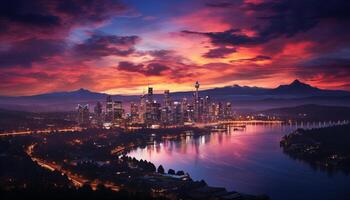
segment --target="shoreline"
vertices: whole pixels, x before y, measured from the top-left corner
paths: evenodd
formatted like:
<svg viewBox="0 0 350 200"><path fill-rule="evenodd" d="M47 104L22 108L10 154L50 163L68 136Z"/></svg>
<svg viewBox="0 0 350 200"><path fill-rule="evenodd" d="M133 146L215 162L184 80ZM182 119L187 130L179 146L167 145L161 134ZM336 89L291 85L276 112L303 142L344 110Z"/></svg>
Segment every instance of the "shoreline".
<svg viewBox="0 0 350 200"><path fill-rule="evenodd" d="M304 161L310 165L314 168L330 172L339 171L346 173L350 173L350 152L348 145L350 141L350 137L348 134L350 130L350 124L344 124L342 125L336 125L328 127L309 129L298 129L293 132L289 134L284 136L280 142L280 146L286 154L295 159L299 160Z"/></svg>
<svg viewBox="0 0 350 200"><path fill-rule="evenodd" d="M236 198L242 198L248 200L268 200L269 198L268 196L264 194L258 195L251 195L238 192L234 191L227 191L225 187L220 187L210 186L205 183L206 190L211 191L210 193L215 193L215 190L220 191L221 194L227 193L227 196L231 195ZM131 151L141 147L144 145L146 146L151 145L146 143L150 141L143 141L143 144L135 145L129 145L118 151L113 154L119 157L120 156L127 156L127 154ZM198 137L212 134L212 127L208 127L203 128L193 127L190 128L195 128L203 131L198 132L195 132L189 136L193 137ZM165 140L172 141L173 141L182 137L185 137L189 135L186 134L175 134L177 135L171 137L167 136L163 136L159 137L155 140L152 141L154 142L160 142ZM164 176L162 177L169 178L174 178L178 179L180 177L174 177L171 175L167 173L161 174L157 173L156 175ZM185 176L187 176L191 181L196 182L201 182L204 180L198 181L193 181L190 175L191 174L189 174L185 172ZM153 129L146 129L149 131L155 130ZM156 129L156 130L160 131L164 131L161 129ZM219 195L217 198L221 199L220 198ZM168 128L164 130L169 130ZM182 127L185 128L186 130L186 127ZM181 168L180 171L182 171ZM225 124L220 124L223 125ZM155 192L158 193L160 192Z"/></svg>
<svg viewBox="0 0 350 200"><path fill-rule="evenodd" d="M122 172L121 177L130 175L134 178L126 182L116 180L115 184L123 186L122 188L132 191L136 191L142 188L148 188L148 190L142 189L143 192L148 191L156 197L171 197L197 199L209 198L224 199L231 197L240 198L244 200L265 200L270 199L265 195L253 195L245 194L234 191L227 191L226 188L209 186L203 181L196 181L191 179L190 175L186 174L182 171L185 177L177 176L178 177L171 176L167 173L152 172L142 171L135 173L133 168L129 168ZM116 162L131 162L132 158L128 159L126 156L132 149L148 145L148 141L158 142L165 140L176 140L182 137L190 136L195 137L211 134L211 128L185 127L180 128L166 129L150 129L138 130L132 133L119 132L116 136L108 135L120 144L108 152L113 157L117 156L117 159L110 158ZM94 178L84 173L80 173L78 169L73 166L63 167L64 171L79 174L83 177L93 180ZM79 132L81 133L76 137L84 137L96 134L91 129L89 133ZM101 183L111 182L115 178L111 177L106 179L101 179ZM136 160L136 170L140 167L142 163L147 161ZM39 149L37 156L41 157ZM124 156L125 161L120 157ZM51 163L53 161L47 161L47 163ZM62 161L58 161L59 164Z"/></svg>

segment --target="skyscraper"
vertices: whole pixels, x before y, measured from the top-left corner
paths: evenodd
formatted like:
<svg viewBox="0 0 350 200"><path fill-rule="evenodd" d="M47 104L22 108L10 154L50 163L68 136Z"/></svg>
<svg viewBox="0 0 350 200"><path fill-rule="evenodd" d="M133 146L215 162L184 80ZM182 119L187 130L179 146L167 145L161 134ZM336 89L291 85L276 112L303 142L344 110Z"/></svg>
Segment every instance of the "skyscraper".
<svg viewBox="0 0 350 200"><path fill-rule="evenodd" d="M113 121L119 120L123 118L124 112L123 108L122 103L121 101L116 101L114 102L113 103Z"/></svg>
<svg viewBox="0 0 350 200"><path fill-rule="evenodd" d="M230 119L232 116L232 106L231 102L227 102L225 105L224 112L224 118L226 119Z"/></svg>
<svg viewBox="0 0 350 200"><path fill-rule="evenodd" d="M139 108L137 104L133 102L131 102L130 105L130 112L131 122L134 123L139 123Z"/></svg>
<svg viewBox="0 0 350 200"><path fill-rule="evenodd" d="M176 100L173 104L173 109L172 107L173 113L172 112L173 118L172 116L173 120L173 123L177 125L183 125L184 121L184 117L183 114L184 114L182 106L182 101L181 103L177 101Z"/></svg>
<svg viewBox="0 0 350 200"><path fill-rule="evenodd" d="M94 112L96 116L100 117L102 113L102 104L99 102L97 102L94 108Z"/></svg>
<svg viewBox="0 0 350 200"><path fill-rule="evenodd" d="M152 124L160 124L161 111L160 108L160 103L157 103L155 100L154 102L150 104L151 108L150 116L150 120L149 123Z"/></svg>
<svg viewBox="0 0 350 200"><path fill-rule="evenodd" d="M162 124L167 125L171 124L173 120L172 111L173 110L172 105L172 101L171 99L169 90L165 90L164 93L164 105L162 109L161 110L161 118Z"/></svg>
<svg viewBox="0 0 350 200"><path fill-rule="evenodd" d="M146 96L143 94L140 99L140 105L139 114L140 122L142 123L146 123L146 104L147 104L146 100Z"/></svg>
<svg viewBox="0 0 350 200"><path fill-rule="evenodd" d="M172 102L171 103L170 91L169 90L165 90L164 93L164 105L165 107L169 107L170 109Z"/></svg>
<svg viewBox="0 0 350 200"><path fill-rule="evenodd" d="M151 102L149 103L153 102L153 88L152 87L148 87L148 91L147 98L148 102Z"/></svg>
<svg viewBox="0 0 350 200"><path fill-rule="evenodd" d="M195 86L194 84L196 90L194 94L194 120L196 121L200 121L200 101L199 94L198 90L200 85L198 81L196 81Z"/></svg>
<svg viewBox="0 0 350 200"><path fill-rule="evenodd" d="M105 121L108 122L112 122L113 120L113 105L112 96L108 95L106 99L106 116Z"/></svg>
<svg viewBox="0 0 350 200"><path fill-rule="evenodd" d="M102 124L102 104L99 102L97 102L94 108L94 121L97 126L101 126Z"/></svg>
<svg viewBox="0 0 350 200"><path fill-rule="evenodd" d="M148 91L147 95L144 100L145 100L144 104L145 108L144 108L145 110L143 118L144 125L145 123L147 126L152 124L154 121L154 119L157 114L155 114L155 108L153 108L157 105L154 105L153 94L153 89L152 87L148 87Z"/></svg>
<svg viewBox="0 0 350 200"><path fill-rule="evenodd" d="M209 96L205 96L203 103L202 110L202 119L205 123L206 122L210 121L210 113L209 115L210 107L210 98Z"/></svg>
<svg viewBox="0 0 350 200"><path fill-rule="evenodd" d="M84 105L78 104L77 109L78 114L77 121L80 126L88 126L89 124L89 116L90 118L89 108L88 104Z"/></svg>

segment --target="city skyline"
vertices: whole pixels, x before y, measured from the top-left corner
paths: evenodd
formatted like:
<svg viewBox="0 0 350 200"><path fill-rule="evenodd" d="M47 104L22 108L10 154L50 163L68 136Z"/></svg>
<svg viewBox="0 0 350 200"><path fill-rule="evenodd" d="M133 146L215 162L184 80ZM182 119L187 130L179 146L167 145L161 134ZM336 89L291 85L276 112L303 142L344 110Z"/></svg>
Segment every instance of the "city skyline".
<svg viewBox="0 0 350 200"><path fill-rule="evenodd" d="M232 120L233 116L232 101L217 101L208 95L202 96L199 93L200 84L197 80L194 84L195 91L191 97L174 98L168 89L164 91L162 100L157 100L154 98L153 87L148 86L147 92L140 95L138 102L133 101L129 102L129 110L125 109L124 102L112 97L111 95L107 95L104 103L97 101L95 106L93 108L93 112L90 112L90 104L78 104L76 108L77 116L76 123L82 127L106 128L108 129L117 127L126 129L135 128L163 128L172 127L191 126L197 123L207 124L220 121L221 120Z"/></svg>
<svg viewBox="0 0 350 200"><path fill-rule="evenodd" d="M293 1L250 0L232 1L213 1L205 0L183 1L167 1L153 0L148 4L138 1L54 1L50 3L38 1L1 1L1 26L3 30L0 34L0 84L0 96L32 95L60 91L70 91L80 88L86 88L93 91L114 94L139 94L148 84L162 91L170 87L172 91L191 91L193 82L199 79L206 89L236 84L272 88L282 84L287 84L297 79L320 88L350 90L349 49L349 2L338 0L332 3L325 0Z"/></svg>

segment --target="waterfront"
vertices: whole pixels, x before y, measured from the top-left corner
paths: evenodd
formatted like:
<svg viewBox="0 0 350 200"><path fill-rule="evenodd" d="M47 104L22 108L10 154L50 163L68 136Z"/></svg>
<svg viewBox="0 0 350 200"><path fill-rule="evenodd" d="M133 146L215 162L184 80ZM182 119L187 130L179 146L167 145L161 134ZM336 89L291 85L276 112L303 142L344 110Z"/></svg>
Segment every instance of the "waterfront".
<svg viewBox="0 0 350 200"><path fill-rule="evenodd" d="M253 194L267 194L273 199L347 199L350 195L350 191L346 190L350 187L350 176L340 172L330 174L324 171L319 171L314 169L309 165L300 161L294 160L284 153L280 147L279 142L282 136L295 130L296 126L266 125L247 125L246 130L238 130L232 127L227 129L227 131L216 132L196 138L188 136L180 140L172 141L165 141L161 143L156 143L145 148L138 148L130 152L129 155L138 159L145 159L157 165L162 164L167 171L170 168L177 170L183 170L189 173L193 179L197 180L204 179L209 185L222 186L232 190Z"/></svg>

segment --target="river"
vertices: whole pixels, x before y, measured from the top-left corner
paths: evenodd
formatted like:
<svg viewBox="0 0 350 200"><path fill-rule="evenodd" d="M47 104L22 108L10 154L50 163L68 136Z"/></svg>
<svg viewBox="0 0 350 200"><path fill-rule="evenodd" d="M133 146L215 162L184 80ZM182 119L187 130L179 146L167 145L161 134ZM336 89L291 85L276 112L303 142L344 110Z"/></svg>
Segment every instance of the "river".
<svg viewBox="0 0 350 200"><path fill-rule="evenodd" d="M248 125L244 130L236 130L232 127L227 127L227 131L216 132L197 138L189 136L180 140L174 141L166 141L155 143L144 148L138 148L131 151L128 155L140 159L144 159L152 162L157 166L162 164L167 171L170 168L177 170L183 170L189 173L194 180L199 180L204 179L209 185L226 187L228 189L250 194L268 194L272 200L283 200L322 199L326 200L335 199L350 199L350 176L341 172L331 173L314 169L309 164L291 158L283 152L279 145L282 136L296 129L294 126L280 125Z"/></svg>

